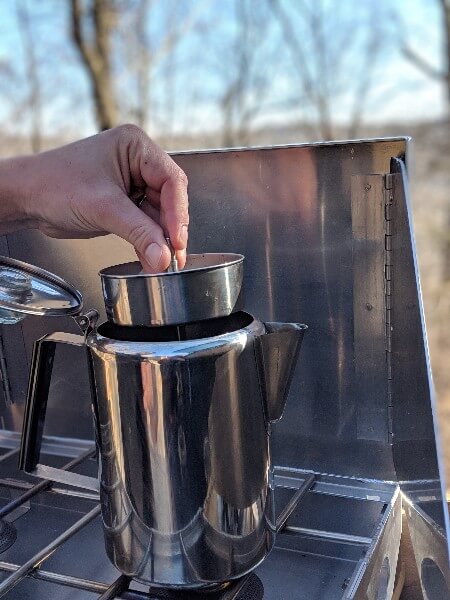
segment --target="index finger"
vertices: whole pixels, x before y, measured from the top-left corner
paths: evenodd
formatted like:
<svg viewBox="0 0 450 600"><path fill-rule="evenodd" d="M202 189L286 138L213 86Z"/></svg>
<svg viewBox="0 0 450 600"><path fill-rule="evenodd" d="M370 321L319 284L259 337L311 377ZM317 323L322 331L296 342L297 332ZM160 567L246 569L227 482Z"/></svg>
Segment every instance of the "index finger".
<svg viewBox="0 0 450 600"><path fill-rule="evenodd" d="M152 189L160 192L160 208L161 214L160 221L162 226L166 231L175 250L184 250L187 244L189 217L188 204L188 179L183 170L160 148L151 142L143 151L140 161L140 173L147 186Z"/></svg>

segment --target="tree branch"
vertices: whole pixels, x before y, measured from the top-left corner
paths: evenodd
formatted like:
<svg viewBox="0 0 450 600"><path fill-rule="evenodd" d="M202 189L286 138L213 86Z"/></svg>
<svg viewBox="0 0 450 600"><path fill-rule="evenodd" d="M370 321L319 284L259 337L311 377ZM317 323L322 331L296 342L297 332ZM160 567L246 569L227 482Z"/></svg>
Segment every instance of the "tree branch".
<svg viewBox="0 0 450 600"><path fill-rule="evenodd" d="M429 63L414 50L408 46L403 46L402 51L403 55L413 64L426 75L430 77L441 81L446 79L446 74L433 66Z"/></svg>
<svg viewBox="0 0 450 600"><path fill-rule="evenodd" d="M103 130L111 128L117 124L117 106L113 86L111 67L111 36L116 20L113 0L91 0L91 17L93 24L93 41L88 40L83 28L83 21L88 18L84 11L80 0L71 0L72 36L89 75L99 128Z"/></svg>

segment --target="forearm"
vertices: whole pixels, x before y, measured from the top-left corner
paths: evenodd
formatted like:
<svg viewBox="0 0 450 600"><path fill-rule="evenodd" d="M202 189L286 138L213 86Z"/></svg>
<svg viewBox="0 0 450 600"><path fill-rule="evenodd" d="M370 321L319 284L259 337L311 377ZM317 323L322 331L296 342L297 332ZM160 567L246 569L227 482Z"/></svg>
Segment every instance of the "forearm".
<svg viewBox="0 0 450 600"><path fill-rule="evenodd" d="M27 228L31 228L35 226L34 220L30 217L28 207L31 196L31 192L33 185L33 156L25 156L0 160L0 235Z"/></svg>

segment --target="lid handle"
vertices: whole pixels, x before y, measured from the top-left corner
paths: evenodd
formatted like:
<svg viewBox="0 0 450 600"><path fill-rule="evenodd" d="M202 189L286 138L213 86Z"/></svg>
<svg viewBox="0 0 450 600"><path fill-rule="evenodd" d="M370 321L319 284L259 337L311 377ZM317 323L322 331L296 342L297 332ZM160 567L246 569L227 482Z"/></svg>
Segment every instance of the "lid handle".
<svg viewBox="0 0 450 600"><path fill-rule="evenodd" d="M24 262L0 255L0 324L15 324L22 320L27 314L41 316L73 316L81 313L82 307L82 295L70 284L63 279L49 272Z"/></svg>

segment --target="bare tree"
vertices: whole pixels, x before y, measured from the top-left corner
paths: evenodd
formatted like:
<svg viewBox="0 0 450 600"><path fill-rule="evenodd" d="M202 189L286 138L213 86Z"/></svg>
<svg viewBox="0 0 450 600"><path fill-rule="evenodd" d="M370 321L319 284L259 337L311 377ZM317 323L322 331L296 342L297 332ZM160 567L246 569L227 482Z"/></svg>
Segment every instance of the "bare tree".
<svg viewBox="0 0 450 600"><path fill-rule="evenodd" d="M155 0L135 0L130 2L121 10L115 45L122 58L124 64L121 73L116 73L116 78L119 83L118 87L127 89L129 93L118 98L117 102L121 116L127 120L131 120L144 129L149 128L152 109L152 81L157 63L166 53L166 49L162 50L162 46L166 44L168 32L157 48L150 32L150 27L156 6ZM171 2L165 2L165 12L173 17L169 25L173 28L177 22ZM167 54L173 50L172 46L168 43ZM161 57L157 55L161 52Z"/></svg>
<svg viewBox="0 0 450 600"><path fill-rule="evenodd" d="M437 0L441 9L442 23L444 35L444 46L443 50L444 64L442 69L437 68L436 66L430 63L407 43L403 41L402 46L402 50L405 57L412 63L423 73L431 78L441 82L445 85L446 92L448 116L450 120L450 0Z"/></svg>
<svg viewBox="0 0 450 600"><path fill-rule="evenodd" d="M323 0L303 1L295 4L295 13L292 6L287 10L282 0L268 0L274 15L280 26L283 37L283 43L291 54L293 64L299 83L299 89L296 96L299 104L302 97L304 106L312 110L317 127L318 135L324 139L333 139L335 135L335 114L337 101L346 96L349 107L346 111L348 116L348 137L355 137L359 131L381 49L382 33L379 26L380 20L375 13L378 7L367 5L368 14L364 23L359 23L348 4L343 2L336 5L333 15L332 31L326 29L330 25L329 12ZM358 63L352 65L348 57L358 57Z"/></svg>
<svg viewBox="0 0 450 600"><path fill-rule="evenodd" d="M115 85L116 89L127 89L127 94L117 94L117 107L121 119L134 122L145 129L148 125L151 101L151 80L153 67L151 46L152 42L149 32L149 22L151 22L155 0L130 0L124 5L120 6L118 18L117 29L114 33L114 53L120 56L121 70L114 73Z"/></svg>
<svg viewBox="0 0 450 600"><path fill-rule="evenodd" d="M351 139L356 138L359 134L366 109L367 101L369 97L375 74L375 66L380 53L383 37L380 29L378 20L376 18L368 29L366 40L361 50L362 62L362 68L356 81L350 112L349 126L347 135Z"/></svg>
<svg viewBox="0 0 450 600"><path fill-rule="evenodd" d="M222 142L223 146L248 145L251 140L251 131L254 120L262 111L270 80L270 73L262 62L261 57L262 46L267 39L269 22L264 11L264 4L256 0L236 0L234 6L235 14L236 32L230 50L231 54L225 64L224 81L224 88L220 100L220 107L222 114ZM223 52L219 59L223 60Z"/></svg>
<svg viewBox="0 0 450 600"><path fill-rule="evenodd" d="M42 95L36 48L28 7L26 0L16 0L16 13L24 60L26 77L29 89L27 96L26 104L31 118L31 129L30 133L31 147L33 152L38 152L41 150L42 140L41 128L42 120Z"/></svg>
<svg viewBox="0 0 450 600"><path fill-rule="evenodd" d="M236 57L235 70L223 93L221 100L221 106L223 117L222 127L223 135L222 143L226 148L237 143L245 143L247 119L243 116L246 92L248 93L250 64L254 53L251 47L249 31L250 21L249 6L247 0L238 1L235 5L238 30L232 50L233 56ZM240 124L235 123L237 118Z"/></svg>
<svg viewBox="0 0 450 600"><path fill-rule="evenodd" d="M99 129L106 129L114 126L121 120L131 120L144 128L148 127L152 101L152 78L157 66L171 54L186 33L192 28L204 2L195 3L190 10L184 10L176 0L167 0L158 4L160 15L154 17L161 19L161 7L167 16L162 36L158 34L156 43L149 30L157 0L71 0L72 36L89 76ZM166 76L174 77L175 64ZM118 94L121 89L127 89L127 94ZM161 77L160 84L166 78Z"/></svg>
<svg viewBox="0 0 450 600"><path fill-rule="evenodd" d="M149 17L150 7L150 0L140 0L136 12L136 38L138 45L139 60L136 61L136 69L137 95L138 99L137 108L137 124L145 129L147 126L148 114L150 107L150 85L151 63L150 46L147 29L147 22Z"/></svg>
<svg viewBox="0 0 450 600"><path fill-rule="evenodd" d="M115 0L91 0L86 10L81 0L71 0L72 37L88 72L96 111L97 122L100 130L108 129L118 124L118 113L113 81L112 58L112 38L117 19L117 8Z"/></svg>
<svg viewBox="0 0 450 600"><path fill-rule="evenodd" d="M179 67L176 54L180 44L185 37L195 29L199 17L210 0L204 0L192 3L186 11L181 11L179 0L165 0L163 4L165 11L165 17L163 23L164 34L157 43L153 42L148 32L143 29L141 37L142 41L139 51L141 57L140 76L138 76L139 87L138 102L138 113L143 116L142 126L148 125L149 113L152 108L151 91L154 75L159 67L158 83L161 87L165 87L166 99L164 104L163 119L166 142L169 141L173 125L175 106L176 83ZM160 69L163 64L165 69ZM135 62L139 63L139 59Z"/></svg>

